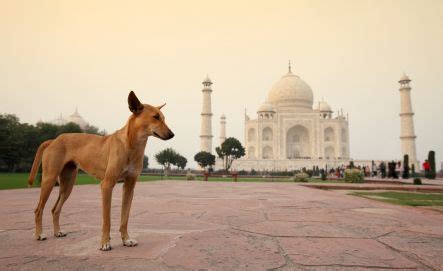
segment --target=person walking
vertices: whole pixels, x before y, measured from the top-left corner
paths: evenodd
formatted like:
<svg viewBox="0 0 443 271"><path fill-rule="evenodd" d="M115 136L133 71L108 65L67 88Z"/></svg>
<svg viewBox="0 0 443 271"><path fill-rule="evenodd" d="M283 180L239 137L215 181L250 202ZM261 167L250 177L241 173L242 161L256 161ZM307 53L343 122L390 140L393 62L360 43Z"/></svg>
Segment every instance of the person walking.
<svg viewBox="0 0 443 271"><path fill-rule="evenodd" d="M395 168L396 178L400 178L402 176L401 173L402 172L401 161L398 161L395 166Z"/></svg>
<svg viewBox="0 0 443 271"><path fill-rule="evenodd" d="M382 180L383 179L386 178L386 164L382 161L379 166L380 171L381 175Z"/></svg>
<svg viewBox="0 0 443 271"><path fill-rule="evenodd" d="M390 178L397 179L396 170L396 165L395 161L392 161L388 163L388 178Z"/></svg>
<svg viewBox="0 0 443 271"><path fill-rule="evenodd" d="M429 176L430 166L430 164L428 160L425 160L425 161L422 166L423 166L423 170L425 171L425 177Z"/></svg>
<svg viewBox="0 0 443 271"><path fill-rule="evenodd" d="M377 175L377 168L376 164L374 160L372 160L372 177L376 177Z"/></svg>

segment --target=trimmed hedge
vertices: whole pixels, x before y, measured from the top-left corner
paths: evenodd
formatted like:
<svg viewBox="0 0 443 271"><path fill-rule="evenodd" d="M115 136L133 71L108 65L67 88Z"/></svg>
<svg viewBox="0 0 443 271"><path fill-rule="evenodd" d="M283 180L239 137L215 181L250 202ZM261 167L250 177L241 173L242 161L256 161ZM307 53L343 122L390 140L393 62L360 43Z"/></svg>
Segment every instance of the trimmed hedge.
<svg viewBox="0 0 443 271"><path fill-rule="evenodd" d="M421 185L422 183L421 179L419 178L415 178L414 181L414 185Z"/></svg>
<svg viewBox="0 0 443 271"><path fill-rule="evenodd" d="M345 182L354 183L363 183L364 181L364 175L362 171L358 169L354 168L352 169L346 169L344 173L344 180Z"/></svg>
<svg viewBox="0 0 443 271"><path fill-rule="evenodd" d="M296 182L308 182L309 180L309 175L305 173L298 173L293 177L293 181Z"/></svg>

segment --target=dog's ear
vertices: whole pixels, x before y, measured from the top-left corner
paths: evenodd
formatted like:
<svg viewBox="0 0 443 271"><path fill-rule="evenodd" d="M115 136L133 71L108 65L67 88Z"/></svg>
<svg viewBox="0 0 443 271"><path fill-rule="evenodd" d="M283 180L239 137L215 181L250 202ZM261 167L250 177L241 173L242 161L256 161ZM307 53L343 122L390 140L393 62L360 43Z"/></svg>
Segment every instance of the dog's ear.
<svg viewBox="0 0 443 271"><path fill-rule="evenodd" d="M159 110L165 106L166 104L165 102L163 105L157 106L157 110L158 108Z"/></svg>
<svg viewBox="0 0 443 271"><path fill-rule="evenodd" d="M131 91L128 96L128 104L129 108L132 113L136 114L140 113L143 109L144 108L143 106L133 91Z"/></svg>

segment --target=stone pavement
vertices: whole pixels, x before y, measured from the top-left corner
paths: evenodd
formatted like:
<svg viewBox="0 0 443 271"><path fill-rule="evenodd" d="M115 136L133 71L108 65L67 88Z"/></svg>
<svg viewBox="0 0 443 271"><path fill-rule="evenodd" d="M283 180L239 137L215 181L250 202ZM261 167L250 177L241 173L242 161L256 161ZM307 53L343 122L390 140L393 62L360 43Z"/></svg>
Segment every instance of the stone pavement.
<svg viewBox="0 0 443 271"><path fill-rule="evenodd" d="M139 241L139 246L130 248L122 246L118 231L121 195L121 184L116 185L112 207L112 251L102 252L98 250L101 225L101 211L100 190L98 185L76 186L61 214L62 230L69 232L65 238L52 238L52 226L50 210L57 197L58 189L54 189L44 213L44 231L49 236L47 241L34 241L33 236L34 219L33 212L38 200L39 189L0 190L0 270L123 270L349 270L381 270L389 269L412 270L443 270L443 213L418 208L397 206L334 192L304 187L293 183L249 183L160 181L137 184L129 226L131 237Z"/></svg>
<svg viewBox="0 0 443 271"><path fill-rule="evenodd" d="M401 178L397 179L385 178L386 179L378 178L365 177L365 181L377 181L382 183L383 182L397 182L407 184L413 184L414 179L413 177L406 179ZM443 179L441 178L432 179L420 178L422 182L423 185L438 185L443 186Z"/></svg>
<svg viewBox="0 0 443 271"><path fill-rule="evenodd" d="M443 193L443 185L419 185L401 184L369 183L300 183L299 185L307 187L314 188L330 190L383 190L406 191L412 192L435 193Z"/></svg>

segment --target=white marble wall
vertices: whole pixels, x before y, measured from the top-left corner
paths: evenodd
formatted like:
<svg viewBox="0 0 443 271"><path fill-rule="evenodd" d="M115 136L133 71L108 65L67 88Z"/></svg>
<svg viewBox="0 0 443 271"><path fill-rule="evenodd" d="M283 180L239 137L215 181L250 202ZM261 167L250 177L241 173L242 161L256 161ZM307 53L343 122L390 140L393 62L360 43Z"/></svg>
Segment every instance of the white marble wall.
<svg viewBox="0 0 443 271"><path fill-rule="evenodd" d="M325 116L315 111L309 112L283 112L272 114L267 114L259 113L257 119L250 120L246 117L245 124L245 136L244 145L247 153L244 161L251 160L250 162L242 162L246 165L255 164L263 168L269 167L270 163L275 163L271 160L278 160L279 162L287 160L287 136L290 129L296 126L302 126L307 130L309 137L309 143L301 144L301 149L306 151L300 155L304 157L307 156L311 158L311 163L305 159L289 159L293 162L285 162L284 164L291 167L298 163L301 165L317 165L319 160L323 163L326 158L325 149L328 148L330 160L345 159L349 159L349 132L347 120L342 116L332 118L330 113ZM272 140L267 136L263 137L263 131L268 131L272 129ZM326 128L330 132L328 140L325 141L325 132ZM266 155L272 147L272 156Z"/></svg>

